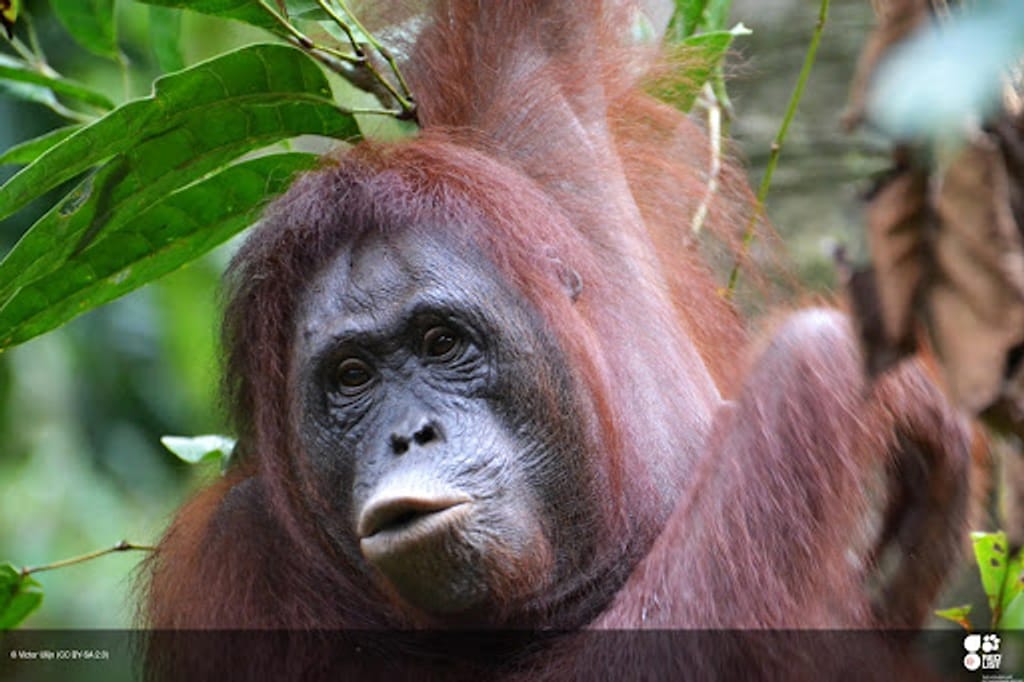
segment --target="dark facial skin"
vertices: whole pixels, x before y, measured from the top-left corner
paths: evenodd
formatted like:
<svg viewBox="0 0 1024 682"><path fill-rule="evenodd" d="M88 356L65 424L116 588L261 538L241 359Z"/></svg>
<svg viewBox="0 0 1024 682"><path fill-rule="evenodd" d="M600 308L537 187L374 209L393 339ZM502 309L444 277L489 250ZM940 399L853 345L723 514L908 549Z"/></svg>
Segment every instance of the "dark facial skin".
<svg viewBox="0 0 1024 682"><path fill-rule="evenodd" d="M531 601L545 591L555 599L569 599L581 586L575 577L594 552L592 537L599 522L583 502L601 494L589 469L584 426L589 418L557 347L541 321L480 254L465 244L445 243L427 230L406 229L392 235L374 234L341 253L314 280L300 309L295 361L300 396L300 435L321 497L334 506L323 516L328 531L350 559L400 602L432 617L485 622L500 621L503 613L540 611L544 605Z"/></svg>

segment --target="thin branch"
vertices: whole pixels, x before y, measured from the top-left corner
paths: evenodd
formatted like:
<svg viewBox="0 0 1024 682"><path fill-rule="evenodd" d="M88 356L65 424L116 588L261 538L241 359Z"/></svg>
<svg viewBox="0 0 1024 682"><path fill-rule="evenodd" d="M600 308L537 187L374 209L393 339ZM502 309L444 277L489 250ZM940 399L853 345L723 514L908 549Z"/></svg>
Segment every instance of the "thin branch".
<svg viewBox="0 0 1024 682"><path fill-rule="evenodd" d="M413 99L411 91L390 51L373 36L373 34L367 31L358 18L349 8L344 0L337 0L341 8L353 22L361 34L365 36L373 48L384 57L397 80L404 96L398 98L404 109L411 109Z"/></svg>
<svg viewBox="0 0 1024 682"><path fill-rule="evenodd" d="M710 205L718 189L718 183L722 166L722 151L721 147L722 137L722 109L719 103L719 99L710 83L704 83L702 97L708 112L710 147L710 171L705 193L691 221L691 231L697 235L701 230L708 214Z"/></svg>
<svg viewBox="0 0 1024 682"><path fill-rule="evenodd" d="M751 245L756 235L757 224L764 216L766 199L771 186L772 178L780 157L782 147L790 125L795 115L811 72L827 21L830 0L821 0L817 23L809 45L799 77L789 102L788 108L775 138L772 143L768 162L757 195L756 203L744 234L740 252L732 269L725 292L725 297L730 300L734 296L741 266L746 259Z"/></svg>
<svg viewBox="0 0 1024 682"><path fill-rule="evenodd" d="M156 547L145 545L140 545L123 540L112 547L92 552L82 555L34 567L25 567L20 571L23 577L36 573L58 569L92 560L109 554L128 551L145 551L150 552L155 551Z"/></svg>
<svg viewBox="0 0 1024 682"><path fill-rule="evenodd" d="M349 25L334 9L326 0L317 0L319 5L328 15L342 30L346 35L356 55L360 57L365 57L361 46L356 39Z"/></svg>
<svg viewBox="0 0 1024 682"><path fill-rule="evenodd" d="M315 46L313 41L294 26L284 17L266 3L265 0L256 0L263 10L267 13L298 42L298 45L304 49L310 49Z"/></svg>
<svg viewBox="0 0 1024 682"><path fill-rule="evenodd" d="M327 0L317 0L319 6L325 11L335 24L343 30L359 60L359 68L365 69L401 107L402 111L400 118L413 118L415 114L415 107L411 93L395 61L389 51L370 33L364 27L343 0L337 0L339 6L361 35L365 37L371 48L381 55L387 62L401 89L396 88L391 81L377 70L370 57L364 51L347 20L339 14Z"/></svg>

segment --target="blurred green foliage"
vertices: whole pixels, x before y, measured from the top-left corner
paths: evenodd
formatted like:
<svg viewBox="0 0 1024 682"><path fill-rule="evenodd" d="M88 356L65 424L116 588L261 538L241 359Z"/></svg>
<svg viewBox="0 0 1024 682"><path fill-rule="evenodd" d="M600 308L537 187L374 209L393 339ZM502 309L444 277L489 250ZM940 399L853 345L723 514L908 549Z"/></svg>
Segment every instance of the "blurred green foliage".
<svg viewBox="0 0 1024 682"><path fill-rule="evenodd" d="M161 446L159 438L168 433L225 432L217 397L217 282L232 246L227 246L150 286L85 315L58 330L0 354L0 558L21 565L38 565L112 545L124 538L143 543L154 543L182 498L203 479L219 474L217 463L191 468ZM145 554L127 551L35 577L46 592L46 604L21 625L28 628L112 628L129 626L133 620L133 570ZM125 66L90 54L70 39L45 2L26 0L49 62L61 73L127 99L146 95L160 70L150 44L147 7L118 2L118 43ZM256 30L190 14L183 17L183 53L190 64L255 38ZM48 109L0 94L0 151L67 123ZM55 192L0 223L0 251L5 252L53 200ZM0 180L8 179L15 167L0 167Z"/></svg>

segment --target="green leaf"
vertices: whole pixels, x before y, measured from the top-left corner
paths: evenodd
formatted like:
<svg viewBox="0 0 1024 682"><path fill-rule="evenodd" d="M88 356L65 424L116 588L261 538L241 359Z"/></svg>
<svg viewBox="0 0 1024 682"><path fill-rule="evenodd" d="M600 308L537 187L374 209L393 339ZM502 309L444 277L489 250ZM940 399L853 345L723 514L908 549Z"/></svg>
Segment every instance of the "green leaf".
<svg viewBox="0 0 1024 682"><path fill-rule="evenodd" d="M80 124L54 129L43 135L14 146L10 148L0 156L0 165L11 164L26 164L30 163L47 150L59 143L81 128Z"/></svg>
<svg viewBox="0 0 1024 682"><path fill-rule="evenodd" d="M119 55L116 38L116 25L114 13L115 0L51 0L51 5L57 17L77 42L89 51L100 56L117 59Z"/></svg>
<svg viewBox="0 0 1024 682"><path fill-rule="evenodd" d="M157 178L188 158L225 145L223 141L253 138L248 149L299 134L320 134L344 139L358 135L353 117L334 106L329 84L320 68L300 50L280 45L262 44L248 46L156 80L154 96L125 104L56 145L0 188L0 220L40 195L117 155L124 155L141 143L153 144L152 150L174 156L135 159L131 162L148 178ZM277 127L279 131L267 133L265 129ZM175 145L188 142L184 148Z"/></svg>
<svg viewBox="0 0 1024 682"><path fill-rule="evenodd" d="M669 25L669 35L672 40L680 41L694 34L701 25L705 9L707 4L707 0L675 0L675 11Z"/></svg>
<svg viewBox="0 0 1024 682"><path fill-rule="evenodd" d="M1000 531L995 533L975 532L971 534L974 551L980 574L983 588L988 600L993 616L993 622L998 622L1001 614L1001 595L1006 576L1009 559L1005 532Z"/></svg>
<svg viewBox="0 0 1024 682"><path fill-rule="evenodd" d="M704 15L704 20L702 28L707 31L723 31L728 26L732 0L708 0Z"/></svg>
<svg viewBox="0 0 1024 682"><path fill-rule="evenodd" d="M138 0L142 3L155 6L187 9L209 15L240 21L283 35L288 35L287 31L274 18L257 0ZM276 11L276 3L272 0L262 0L266 3Z"/></svg>
<svg viewBox="0 0 1024 682"><path fill-rule="evenodd" d="M228 168L168 196L137 214L127 217L125 229L104 233L92 240L86 248L72 252L44 275L24 284L0 309L0 349L15 345L61 325L76 316L122 295L173 270L203 254L254 222L270 199L287 189L295 173L312 168L319 158L314 154L287 153L260 157Z"/></svg>
<svg viewBox="0 0 1024 682"><path fill-rule="evenodd" d="M969 632L972 628L969 619L969 615L972 608L970 604L958 606L935 611L935 615L950 621L956 623Z"/></svg>
<svg viewBox="0 0 1024 682"><path fill-rule="evenodd" d="M0 565L0 630L11 629L20 623L39 607L43 598L42 586L30 576L24 576L10 563Z"/></svg>
<svg viewBox="0 0 1024 682"><path fill-rule="evenodd" d="M165 436L160 439L162 444L171 452L184 461L190 464L215 461L220 463L222 471L227 468L236 443L234 439L221 435L205 435L192 437Z"/></svg>
<svg viewBox="0 0 1024 682"><path fill-rule="evenodd" d="M0 305L7 304L19 289L61 270L66 260L86 251L95 242L134 223L139 215L171 193L246 153L304 133L345 139L359 136L353 117L335 107L324 73L300 51L280 45L255 45L157 81L155 97L130 103L58 143L0 189L0 213L8 212L56 183L114 155L44 216L25 234L0 265ZM214 196L204 200L219 204L224 197Z"/></svg>
<svg viewBox="0 0 1024 682"><path fill-rule="evenodd" d="M64 78L47 76L22 61L9 56L0 54L0 79L22 83L42 86L60 95L68 96L107 111L115 106L110 99L86 86Z"/></svg>
<svg viewBox="0 0 1024 682"><path fill-rule="evenodd" d="M1024 590L1024 582L1021 581L1024 576L1024 557L1019 551L1009 559L1004 577L1004 581L1001 588L1000 603L1001 610L1005 618L1006 609Z"/></svg>
<svg viewBox="0 0 1024 682"><path fill-rule="evenodd" d="M727 31L718 31L693 35L682 41L681 45L693 55L692 65L685 74L665 87L655 89L653 94L660 99L672 104L682 111L689 111L693 104L703 84L714 78L731 46L736 37L750 34L749 30L742 23Z"/></svg>
<svg viewBox="0 0 1024 682"><path fill-rule="evenodd" d="M182 15L179 10L163 7L151 6L149 10L149 27L153 51L163 72L172 72L181 70L185 68L185 62L181 52L180 41L181 33Z"/></svg>
<svg viewBox="0 0 1024 682"><path fill-rule="evenodd" d="M1017 594L1014 598L1007 603L1003 610L1002 616L1000 620L997 624L997 628L1001 630L1020 630L1024 629L1024 594Z"/></svg>

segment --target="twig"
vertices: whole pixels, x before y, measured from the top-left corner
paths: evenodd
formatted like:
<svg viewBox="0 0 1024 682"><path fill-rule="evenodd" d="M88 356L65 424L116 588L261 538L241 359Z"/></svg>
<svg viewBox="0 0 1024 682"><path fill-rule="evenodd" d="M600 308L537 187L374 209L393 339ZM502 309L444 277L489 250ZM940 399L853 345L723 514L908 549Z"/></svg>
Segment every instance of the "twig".
<svg viewBox="0 0 1024 682"><path fill-rule="evenodd" d="M285 18L266 3L265 0L256 0L262 9L267 13L298 42L298 45L304 49L310 49L315 46L314 42L308 37L300 31Z"/></svg>
<svg viewBox="0 0 1024 682"><path fill-rule="evenodd" d="M373 49L385 59L401 90L395 87L392 82L377 70L370 57L365 52L345 18L338 14L327 0L317 0L318 4L341 29L346 35L359 61L359 66L369 72L372 76L402 108L401 118L413 119L415 115L415 107L410 90L390 51L369 32L365 28L343 0L336 0L342 11Z"/></svg>
<svg viewBox="0 0 1024 682"><path fill-rule="evenodd" d="M691 221L691 230L695 235L700 232L709 211L710 204L718 190L718 182L721 171L722 112L717 95L709 82L704 84L702 93L708 112L710 147L711 147L710 172L704 196Z"/></svg>
<svg viewBox="0 0 1024 682"><path fill-rule="evenodd" d="M768 162L757 194L756 203L744 234L740 252L732 269L724 295L729 300L734 296L741 264L745 261L756 233L756 226L764 215L766 198L770 189L773 175L778 163L783 143L805 89L827 21L830 0L821 0L818 19L799 77L789 102L788 108L775 138L772 143Z"/></svg>
<svg viewBox="0 0 1024 682"><path fill-rule="evenodd" d="M410 90L391 52L382 44L369 32L362 25L358 18L348 7L345 0L337 0L342 9L352 20L356 27L367 39L373 48L384 57L397 80L404 96L399 98L400 103L402 103L403 109L409 108L411 110L413 98Z"/></svg>
<svg viewBox="0 0 1024 682"><path fill-rule="evenodd" d="M390 103L387 99L392 99L400 106L400 111L374 110L370 113L385 113L400 119L415 119L415 106L405 81L387 49L365 30L343 1L338 0L338 4L358 31L365 36L371 47L387 61L401 88L401 92L382 74L376 69L357 39L352 27L334 8L328 0L317 0L318 4L345 33L355 54L349 54L325 45L318 44L292 24L289 18L269 5L266 0L256 0L263 11L285 30L287 39L325 66L362 89L377 95L386 108ZM356 75L360 73L368 74L372 82L379 84L381 89L366 84Z"/></svg>
<svg viewBox="0 0 1024 682"><path fill-rule="evenodd" d="M34 567L24 567L21 571L22 577L41 572L58 569L92 560L108 554L129 551L144 551L151 552L156 550L156 547L145 545L140 545L123 540L112 547L92 552L82 555Z"/></svg>

